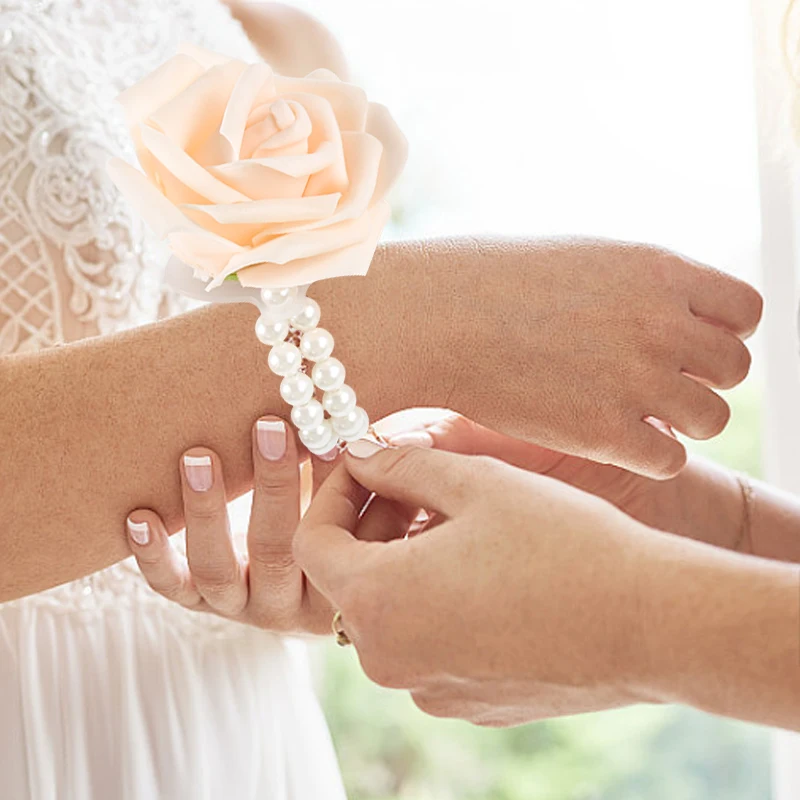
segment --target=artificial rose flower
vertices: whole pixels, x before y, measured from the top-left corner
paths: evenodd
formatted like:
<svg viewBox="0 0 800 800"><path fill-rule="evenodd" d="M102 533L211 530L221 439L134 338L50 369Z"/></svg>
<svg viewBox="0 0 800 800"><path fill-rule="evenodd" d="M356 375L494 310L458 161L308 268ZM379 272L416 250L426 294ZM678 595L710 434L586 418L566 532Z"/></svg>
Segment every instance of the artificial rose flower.
<svg viewBox="0 0 800 800"><path fill-rule="evenodd" d="M185 44L177 55L119 96L144 174L117 157L109 160L109 173L121 192L158 235L167 240L173 252L213 289L232 275L245 287L272 288L305 285L324 278L366 274L390 209L384 198L405 165L407 143L385 106L368 102L362 89L341 81L328 70L318 70L301 79L276 76L266 63L249 64Z"/></svg>

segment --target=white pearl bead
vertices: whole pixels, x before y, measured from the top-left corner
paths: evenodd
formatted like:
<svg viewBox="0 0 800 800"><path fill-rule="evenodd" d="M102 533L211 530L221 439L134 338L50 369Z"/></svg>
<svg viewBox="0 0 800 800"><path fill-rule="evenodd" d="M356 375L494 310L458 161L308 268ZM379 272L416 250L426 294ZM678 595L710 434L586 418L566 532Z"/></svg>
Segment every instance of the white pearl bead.
<svg viewBox="0 0 800 800"><path fill-rule="evenodd" d="M333 351L334 345L334 340L332 335L326 330L322 328L315 328L303 334L300 344L300 348L304 357L312 361L320 361L329 357Z"/></svg>
<svg viewBox="0 0 800 800"><path fill-rule="evenodd" d="M285 320L273 321L268 320L261 316L256 323L255 330L257 338L265 345L276 345L283 341L289 333L289 324Z"/></svg>
<svg viewBox="0 0 800 800"><path fill-rule="evenodd" d="M292 326L301 331L309 331L316 327L320 321L321 315L320 307L316 301L310 298L307 298L301 310L294 315L291 319Z"/></svg>
<svg viewBox="0 0 800 800"><path fill-rule="evenodd" d="M336 441L336 435L329 421L326 420L314 427L300 430L299 435L302 442L307 448L312 449L317 452L326 452L332 448Z"/></svg>
<svg viewBox="0 0 800 800"><path fill-rule="evenodd" d="M297 296L297 290L295 286L290 288L282 288L276 289L266 288L261 290L261 299L266 305L274 308L282 306L292 300Z"/></svg>
<svg viewBox="0 0 800 800"><path fill-rule="evenodd" d="M289 342L284 342L274 346L271 350L268 357L268 364L270 369L276 374L282 376L289 375L298 371L302 365L302 356L298 347Z"/></svg>
<svg viewBox="0 0 800 800"><path fill-rule="evenodd" d="M307 404L312 398L314 393L314 386L310 377L304 373L297 372L284 377L280 385L280 393L285 402L293 406L303 405Z"/></svg>
<svg viewBox="0 0 800 800"><path fill-rule="evenodd" d="M331 357L321 361L317 362L312 369L312 379L317 387L324 391L333 391L340 388L344 384L345 376L345 369L343 364L336 358Z"/></svg>
<svg viewBox="0 0 800 800"><path fill-rule="evenodd" d="M356 392L349 386L345 384L338 389L324 393L322 403L323 407L331 417L344 417L356 408Z"/></svg>
<svg viewBox="0 0 800 800"><path fill-rule="evenodd" d="M342 439L348 442L355 441L364 437L368 432L370 425L369 418L366 411L362 407L357 407L345 416L337 417L332 420L333 429Z"/></svg>
<svg viewBox="0 0 800 800"><path fill-rule="evenodd" d="M324 419L324 409L320 402L315 399L311 399L307 404L294 406L291 413L291 419L295 426L300 430L314 428L322 423Z"/></svg>

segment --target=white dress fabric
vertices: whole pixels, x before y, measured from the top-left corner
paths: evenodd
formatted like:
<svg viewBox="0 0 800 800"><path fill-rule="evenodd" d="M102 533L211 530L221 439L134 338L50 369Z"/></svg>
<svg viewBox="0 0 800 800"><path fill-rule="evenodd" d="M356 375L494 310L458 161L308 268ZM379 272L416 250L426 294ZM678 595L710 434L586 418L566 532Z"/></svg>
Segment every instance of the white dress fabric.
<svg viewBox="0 0 800 800"><path fill-rule="evenodd" d="M330 739L312 690L302 644L209 615L187 611L150 591L132 559L73 583L0 606L0 797L9 800L251 800L340 800L344 795ZM187 308L182 300L162 293L161 276L168 255L132 213L105 174L105 162L112 153L135 159L115 96L171 56L183 39L250 61L258 57L242 29L218 0L0 0L0 355L33 350L138 325Z"/></svg>

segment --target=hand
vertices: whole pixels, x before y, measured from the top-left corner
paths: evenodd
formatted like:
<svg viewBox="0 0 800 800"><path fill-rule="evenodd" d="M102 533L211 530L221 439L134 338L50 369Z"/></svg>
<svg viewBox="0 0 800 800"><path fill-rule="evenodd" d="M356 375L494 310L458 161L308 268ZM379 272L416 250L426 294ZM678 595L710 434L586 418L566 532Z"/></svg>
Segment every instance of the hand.
<svg viewBox="0 0 800 800"><path fill-rule="evenodd" d="M695 458L674 478L663 481L653 480L615 466L557 452L493 431L457 414L451 414L431 424L407 431L390 438L394 446L411 445L427 448L431 447L461 454L490 456L517 467L554 478L609 501L630 516L650 527L703 541L729 549L750 552L752 545L745 526L742 488L735 474L706 460Z"/></svg>
<svg viewBox="0 0 800 800"><path fill-rule="evenodd" d="M297 633L330 633L333 613L329 603L305 578L292 556L292 539L301 514L301 478L297 443L291 427L276 417L261 419L253 429L254 494L247 538L247 556L243 556L234 548L229 527L222 465L216 453L206 448L192 448L182 457L180 472L186 527L186 558L172 546L162 519L152 510L138 509L128 517L129 542L144 577L155 591L189 609L211 612L227 618L274 631Z"/></svg>
<svg viewBox="0 0 800 800"><path fill-rule="evenodd" d="M394 375L405 374L411 334L425 332L424 347L416 340L417 357L426 360L426 387L414 387L430 404L452 408L489 426L556 450L615 464L658 479L675 475L686 461L683 444L644 421L653 416L694 439L711 438L723 429L730 413L726 403L709 387L728 388L740 382L748 372L751 357L741 340L753 331L761 317L761 298L751 286L722 273L656 247L595 240L511 241L474 240L472 249L448 241L421 246L407 245L411 258L436 267L420 274L397 256L397 278L369 301L382 310L397 308L398 298L409 297L399 324L393 319L372 323L370 345L378 352L401 354L389 367ZM383 277L385 270L380 252L373 269ZM359 319L364 302L348 310ZM441 385L443 397L432 391Z"/></svg>
<svg viewBox="0 0 800 800"><path fill-rule="evenodd" d="M361 460L350 455L319 490L294 539L295 557L310 579L342 614L344 627L356 647L366 674L381 685L408 689L421 709L438 716L454 716L489 725L518 724L539 718L612 707L650 698L641 687L647 668L647 647L638 616L639 590L646 549L662 539L683 540L655 534L604 501L552 479L519 470L495 460L415 448L388 449ZM415 509L420 506L441 513L446 520L424 535L401 540ZM392 519L385 511L389 503L406 511ZM360 517L359 513L371 491L379 496ZM352 448L361 453L363 442Z"/></svg>

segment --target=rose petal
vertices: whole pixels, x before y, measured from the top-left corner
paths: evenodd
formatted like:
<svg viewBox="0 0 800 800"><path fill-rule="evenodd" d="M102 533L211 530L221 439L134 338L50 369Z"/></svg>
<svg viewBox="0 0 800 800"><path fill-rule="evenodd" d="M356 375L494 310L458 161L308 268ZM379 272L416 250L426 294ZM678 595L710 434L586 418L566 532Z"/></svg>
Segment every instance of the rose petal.
<svg viewBox="0 0 800 800"><path fill-rule="evenodd" d="M229 98L219 130L219 135L229 143L229 152L224 161L228 162L236 160L240 157L240 151L248 117L257 95L268 82L274 88L272 72L270 67L262 63L257 63L248 66L239 77Z"/></svg>
<svg viewBox="0 0 800 800"><path fill-rule="evenodd" d="M357 219L346 221L320 230L283 235L234 256L223 271L209 285L209 290L220 284L227 275L249 266L264 262L274 264L285 264L298 260L333 252L365 240L374 233L376 228L382 228L388 218L388 205L382 202Z"/></svg>
<svg viewBox="0 0 800 800"><path fill-rule="evenodd" d="M302 197L308 180L307 176L291 176L263 165L259 160L247 160L209 167L209 172L229 186L253 200L291 198Z"/></svg>
<svg viewBox="0 0 800 800"><path fill-rule="evenodd" d="M312 94L301 94L286 95L285 100L299 103L308 114L312 127L308 140L309 152L315 152L324 146L333 155L330 165L310 178L305 190L305 195L314 195L346 191L348 184L348 180L341 140L341 133L332 107L326 99Z"/></svg>
<svg viewBox="0 0 800 800"><path fill-rule="evenodd" d="M137 130L137 126L147 118L150 114L173 98L185 89L204 73L204 69L198 62L186 55L179 54L170 59L144 78L118 94L117 101L122 105L127 124L132 133Z"/></svg>
<svg viewBox="0 0 800 800"><path fill-rule="evenodd" d="M222 224L243 223L262 223L313 220L329 217L335 212L341 194L336 193L322 196L282 199L268 199L244 203L209 205L188 205L181 208L190 208L203 213Z"/></svg>
<svg viewBox="0 0 800 800"><path fill-rule="evenodd" d="M187 41L180 43L177 49L179 54L185 54L191 57L202 66L205 71L214 66L220 65L232 60L231 58L222 54L206 49Z"/></svg>
<svg viewBox="0 0 800 800"><path fill-rule="evenodd" d="M289 78L282 76L275 76L275 88L279 95L302 93L312 94L327 99L332 108L340 129L344 131L365 131L367 111L367 98L365 93L360 87L340 81L323 80L304 78Z"/></svg>
<svg viewBox="0 0 800 800"><path fill-rule="evenodd" d="M247 201L249 198L215 177L210 171L201 166L164 134L146 125L141 125L140 130L143 144L158 161L182 183L202 197L214 203L227 203Z"/></svg>
<svg viewBox="0 0 800 800"><path fill-rule="evenodd" d="M367 238L362 241L335 251L290 262L284 265L263 263L241 269L237 274L240 283L245 287L268 288L281 288L287 286L305 285L324 279L347 276L366 276L371 263L384 225L390 214L389 205L382 201L374 209L383 211L381 217L375 217L375 226Z"/></svg>
<svg viewBox="0 0 800 800"><path fill-rule="evenodd" d="M346 168L350 183L348 190L343 196L332 216L314 221L301 223L293 222L268 224L251 242L255 248L271 237L276 235L295 231L316 229L359 216L365 212L373 200L376 182L382 160L382 144L369 134L347 132L342 135Z"/></svg>
<svg viewBox="0 0 800 800"><path fill-rule="evenodd" d="M385 198L404 168L408 155L408 142L385 106L375 103L370 103L368 113L366 127L367 132L383 143L383 155L373 197L373 203Z"/></svg>
<svg viewBox="0 0 800 800"><path fill-rule="evenodd" d="M341 82L341 79L332 71L325 68L317 68L305 76L305 80L324 80Z"/></svg>
<svg viewBox="0 0 800 800"><path fill-rule="evenodd" d="M171 245L175 242L180 249L183 260L190 265L208 269L214 265L214 271L208 271L212 276L225 266L232 256L242 252L243 248L196 225L158 191L146 176L121 159L115 157L108 160L107 173L135 212L144 219L159 239L168 239Z"/></svg>
<svg viewBox="0 0 800 800"><path fill-rule="evenodd" d="M300 155L305 155L308 151L308 144L307 139L294 144L290 144L284 147L274 150L261 147L255 150L252 156L255 160L269 157L276 157Z"/></svg>
<svg viewBox="0 0 800 800"><path fill-rule="evenodd" d="M192 155L194 150L199 149L208 138L217 131L221 123L228 101L240 75L246 70L247 66L244 62L232 60L223 64L212 67L173 98L150 114L147 121L168 137L176 146Z"/></svg>
<svg viewBox="0 0 800 800"><path fill-rule="evenodd" d="M163 239L170 231L180 228L187 221L183 214L151 183L145 175L120 158L113 157L108 160L106 169L109 176L136 214L142 217L159 239Z"/></svg>
<svg viewBox="0 0 800 800"><path fill-rule="evenodd" d="M242 223L222 224L197 209L202 207L193 207L188 204L184 204L181 208L188 218L203 230L235 244L243 248L252 246L252 240L263 228L263 224L249 223ZM241 203L237 205L246 205L246 203Z"/></svg>
<svg viewBox="0 0 800 800"><path fill-rule="evenodd" d="M273 155L273 153L264 151L279 151L295 145L303 145L294 152L308 152L308 140L312 130L312 123L306 110L298 103L294 101L287 102L282 99L273 104L273 108L280 109L284 108L291 117L291 122L282 119L283 125L278 122L274 113L255 124L247 127L242 141L240 158L262 157Z"/></svg>
<svg viewBox="0 0 800 800"><path fill-rule="evenodd" d="M174 231L167 236L167 240L172 251L185 263L200 270L205 275L213 277L219 274L225 267L232 257L241 252L242 248L229 241L204 232L182 231Z"/></svg>

